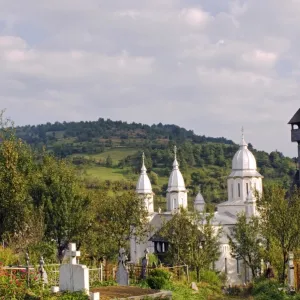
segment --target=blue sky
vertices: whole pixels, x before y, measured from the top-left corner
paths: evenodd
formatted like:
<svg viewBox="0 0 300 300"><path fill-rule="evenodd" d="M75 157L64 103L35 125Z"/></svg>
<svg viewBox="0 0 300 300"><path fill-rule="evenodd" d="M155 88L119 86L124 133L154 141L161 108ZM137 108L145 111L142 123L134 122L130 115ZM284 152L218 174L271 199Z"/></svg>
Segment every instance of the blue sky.
<svg viewBox="0 0 300 300"><path fill-rule="evenodd" d="M94 120L100 117L146 123L174 123L201 134L226 137L238 142L240 138L240 128L244 126L246 139L259 149L270 151L277 149L287 155L296 156L296 145L290 142L290 129L287 123L300 106L299 94L300 56L299 46L300 36L300 0L284 0L232 0L85 0L0 0L0 108L6 108L6 115L12 118L18 125L70 120Z"/></svg>

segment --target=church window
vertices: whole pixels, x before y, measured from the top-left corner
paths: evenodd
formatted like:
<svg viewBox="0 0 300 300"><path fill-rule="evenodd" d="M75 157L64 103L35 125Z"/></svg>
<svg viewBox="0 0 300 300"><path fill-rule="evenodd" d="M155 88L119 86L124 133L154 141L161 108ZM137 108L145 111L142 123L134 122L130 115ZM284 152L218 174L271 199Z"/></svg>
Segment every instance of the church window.
<svg viewBox="0 0 300 300"><path fill-rule="evenodd" d="M165 250L165 243L163 241L162 246L162 251L164 254Z"/></svg>
<svg viewBox="0 0 300 300"><path fill-rule="evenodd" d="M237 274L240 274L240 267L239 258L236 259L236 265L237 263L236 267L237 265Z"/></svg>
<svg viewBox="0 0 300 300"><path fill-rule="evenodd" d="M250 184L246 183L246 187L247 195L249 194L249 185Z"/></svg>
<svg viewBox="0 0 300 300"><path fill-rule="evenodd" d="M176 209L176 199L173 199L173 209Z"/></svg>
<svg viewBox="0 0 300 300"><path fill-rule="evenodd" d="M231 184L231 196L233 200L234 194L233 196L234 193L233 184Z"/></svg>
<svg viewBox="0 0 300 300"><path fill-rule="evenodd" d="M240 197L241 196L240 183L238 183L238 197Z"/></svg>
<svg viewBox="0 0 300 300"><path fill-rule="evenodd" d="M225 258L225 274L228 274L228 269L227 262L227 258Z"/></svg>

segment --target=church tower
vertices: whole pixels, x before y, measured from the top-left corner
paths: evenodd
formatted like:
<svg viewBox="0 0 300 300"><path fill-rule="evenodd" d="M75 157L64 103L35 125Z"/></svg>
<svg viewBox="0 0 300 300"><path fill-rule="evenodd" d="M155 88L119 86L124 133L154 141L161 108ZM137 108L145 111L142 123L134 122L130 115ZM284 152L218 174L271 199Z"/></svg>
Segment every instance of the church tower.
<svg viewBox="0 0 300 300"><path fill-rule="evenodd" d="M205 208L205 202L203 197L201 193L201 189L199 185L199 191L194 201L194 209L199 212L203 212Z"/></svg>
<svg viewBox="0 0 300 300"><path fill-rule="evenodd" d="M262 193L262 180L263 176L257 171L257 167L256 160L254 156L248 148L248 144L245 142L243 130L242 131L242 138L239 147L239 149L236 153L232 161L232 171L228 178L228 201L245 201L251 189L260 193Z"/></svg>
<svg viewBox="0 0 300 300"><path fill-rule="evenodd" d="M299 188L300 186L300 109L299 109L289 122L288 124L291 124L292 127L291 132L291 138L292 142L297 142L298 144L298 165L296 174L294 180L293 184L296 184Z"/></svg>
<svg viewBox="0 0 300 300"><path fill-rule="evenodd" d="M256 201L256 199L253 192L253 189L251 188L248 195L247 196L245 206L245 214L247 219L249 219L254 216L257 216Z"/></svg>
<svg viewBox="0 0 300 300"><path fill-rule="evenodd" d="M168 183L167 196L167 211L172 212L176 212L181 207L185 209L187 209L187 189L186 191L184 180L182 175L179 169L179 165L177 159L177 149L175 145L174 150L174 156L173 169L170 175Z"/></svg>
<svg viewBox="0 0 300 300"><path fill-rule="evenodd" d="M143 152L142 157L142 166L141 171L136 187L136 192L139 196L144 202L145 207L147 210L149 214L154 212L153 194L152 189L151 183L147 174L147 170L145 166L145 156Z"/></svg>

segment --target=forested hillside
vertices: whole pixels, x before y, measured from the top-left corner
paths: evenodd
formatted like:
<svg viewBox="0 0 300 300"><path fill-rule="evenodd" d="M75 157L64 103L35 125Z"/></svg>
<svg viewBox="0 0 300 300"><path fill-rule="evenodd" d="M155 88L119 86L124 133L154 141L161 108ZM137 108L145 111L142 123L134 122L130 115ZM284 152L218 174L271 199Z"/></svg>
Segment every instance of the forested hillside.
<svg viewBox="0 0 300 300"><path fill-rule="evenodd" d="M214 138L203 135L197 135L192 131L173 125L164 125L160 123L152 126L142 124L100 119L98 121L84 122L68 122L31 126L17 127L17 133L22 139L38 148L46 147L48 151L59 157L69 157L84 177L88 186L95 188L118 190L125 189L133 189L139 172L143 150L146 156L146 163L156 196L156 206L164 207L164 199L168 177L171 170L173 158L173 147L176 143L178 150L178 158L181 170L184 176L189 190L190 205L200 183L205 199L209 202L220 202L227 198L226 180L231 168L231 161L238 147L235 143L223 137ZM266 180L280 180L288 187L295 172L295 165L292 159L284 157L282 153L276 151L268 153L254 149L250 143L249 148L256 157L259 170Z"/></svg>

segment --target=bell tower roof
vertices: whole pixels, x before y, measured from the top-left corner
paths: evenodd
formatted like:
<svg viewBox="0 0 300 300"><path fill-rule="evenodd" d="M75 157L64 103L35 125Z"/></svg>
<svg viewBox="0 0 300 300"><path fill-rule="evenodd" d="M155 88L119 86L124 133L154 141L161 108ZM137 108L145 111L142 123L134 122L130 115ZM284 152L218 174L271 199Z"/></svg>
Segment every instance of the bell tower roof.
<svg viewBox="0 0 300 300"><path fill-rule="evenodd" d="M147 194L152 193L152 188L150 180L147 174L147 170L145 166L145 156L143 152L142 157L142 164L141 171L136 187L136 192L139 194Z"/></svg>
<svg viewBox="0 0 300 300"><path fill-rule="evenodd" d="M203 195L201 193L201 186L199 186L199 191L195 199L194 203L197 204L205 204L205 201Z"/></svg>
<svg viewBox="0 0 300 300"><path fill-rule="evenodd" d="M179 169L179 165L177 159L177 148L178 147L174 146L174 156L173 169L170 175L168 183L168 190L166 191L171 192L175 191L177 192L182 191L186 191L184 180L182 175Z"/></svg>
<svg viewBox="0 0 300 300"><path fill-rule="evenodd" d="M300 124L300 107L297 112L295 114L291 119L288 124Z"/></svg>

